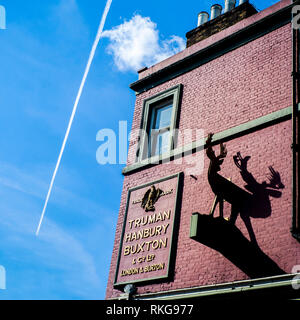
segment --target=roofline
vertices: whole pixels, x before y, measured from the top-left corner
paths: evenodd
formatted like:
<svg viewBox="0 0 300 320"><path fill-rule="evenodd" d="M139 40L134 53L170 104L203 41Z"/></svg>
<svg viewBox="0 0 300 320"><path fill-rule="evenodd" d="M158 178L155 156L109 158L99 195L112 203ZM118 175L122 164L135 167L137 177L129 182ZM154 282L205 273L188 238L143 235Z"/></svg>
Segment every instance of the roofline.
<svg viewBox="0 0 300 320"><path fill-rule="evenodd" d="M130 84L130 88L139 94L188 72L221 56L267 34L291 22L291 8L296 4L292 3L266 16L243 28L213 43L202 49L167 66ZM243 24L246 20L256 16L257 14L252 16L239 22ZM300 0L295 2L300 4Z"/></svg>

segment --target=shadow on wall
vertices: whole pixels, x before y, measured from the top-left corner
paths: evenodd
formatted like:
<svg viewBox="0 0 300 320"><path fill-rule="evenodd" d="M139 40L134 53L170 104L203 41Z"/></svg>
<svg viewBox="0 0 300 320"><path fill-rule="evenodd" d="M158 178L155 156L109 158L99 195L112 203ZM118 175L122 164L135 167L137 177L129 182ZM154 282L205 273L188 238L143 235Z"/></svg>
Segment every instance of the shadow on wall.
<svg viewBox="0 0 300 320"><path fill-rule="evenodd" d="M228 221L227 221L221 217L214 217L210 215L202 215L198 213L194 213L193 215L198 215L198 219L196 236L191 238L219 252L230 261L251 278L257 278L284 274L285 272L254 243L248 240L236 226Z"/></svg>
<svg viewBox="0 0 300 320"><path fill-rule="evenodd" d="M230 219L231 223L235 223L239 212L241 217L244 222L252 242L257 243L255 235L252 226L250 218L266 218L270 216L272 211L271 206L270 197L280 198L283 192L277 190L285 188L281 181L280 174L274 170L272 166L269 166L270 175L268 176L269 182L263 181L262 183L258 183L251 173L248 171L247 166L248 161L251 157L247 155L244 159L241 155L239 151L236 156L233 157L235 165L240 169L240 173L243 179L247 183L245 186L246 189L251 192L251 195L241 208L237 207L233 204L232 207L232 211Z"/></svg>
<svg viewBox="0 0 300 320"><path fill-rule="evenodd" d="M244 272L251 278L256 278L281 274L286 273L259 248L251 222L251 218L268 218L272 213L270 197L280 198L282 194L279 190L284 188L279 173L269 166L270 175L268 176L269 182L265 181L261 183L257 182L253 175L247 170L247 164L251 157L247 155L244 159L239 151L233 158L235 165L240 169L240 173L243 179L246 183L245 187L248 191L241 188L219 174L223 161L227 154L227 150L224 144L220 143L220 153L217 157L212 147L212 138L213 134L209 134L207 141L207 155L210 160L210 165L208 171L208 180L213 192L215 193L215 199L209 215L202 215L197 213L192 214L198 218L191 221L197 221L196 232L190 237L216 250L222 254ZM250 237L250 242L234 224L239 214L244 222ZM225 200L231 204L231 215L228 221L223 218L223 203ZM218 203L221 217L216 218L212 217Z"/></svg>

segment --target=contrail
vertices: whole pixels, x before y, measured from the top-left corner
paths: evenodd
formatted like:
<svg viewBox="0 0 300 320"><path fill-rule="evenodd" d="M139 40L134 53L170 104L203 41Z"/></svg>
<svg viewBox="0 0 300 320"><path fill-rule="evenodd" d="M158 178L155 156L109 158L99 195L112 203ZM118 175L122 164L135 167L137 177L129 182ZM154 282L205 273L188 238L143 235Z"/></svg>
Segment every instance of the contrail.
<svg viewBox="0 0 300 320"><path fill-rule="evenodd" d="M55 178L60 164L61 160L65 147L69 134L72 124L77 108L82 92L84 86L90 69L90 67L94 57L96 49L98 45L104 26L112 1L113 0L107 0L107 1L101 20L96 37L91 50L88 61L77 95L72 112L66 132L55 168L50 184L42 212L39 223L36 233L36 236L38 236L47 206L52 189Z"/></svg>

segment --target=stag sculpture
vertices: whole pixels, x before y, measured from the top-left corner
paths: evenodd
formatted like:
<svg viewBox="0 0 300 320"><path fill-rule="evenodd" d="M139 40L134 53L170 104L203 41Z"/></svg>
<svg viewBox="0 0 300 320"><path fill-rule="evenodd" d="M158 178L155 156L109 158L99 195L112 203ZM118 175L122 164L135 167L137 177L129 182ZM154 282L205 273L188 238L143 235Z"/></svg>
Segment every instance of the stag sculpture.
<svg viewBox="0 0 300 320"><path fill-rule="evenodd" d="M210 161L208 172L208 180L212 190L216 195L209 215L213 215L217 204L219 204L220 216L223 217L223 204L224 200L231 204L231 214L229 220L230 223L234 224L239 214L244 222L252 242L256 243L255 235L252 226L250 218L267 218L271 213L271 205L269 197L271 196L277 198L281 197L281 192L277 190L285 188L281 181L280 174L274 170L272 166L269 166L270 175L268 177L269 183L265 181L259 183L247 169L247 165L250 155L243 158L239 152L233 157L234 163L240 170L241 176L246 183L245 187L250 193L243 189L242 189L218 173L221 169L221 165L227 155L226 145L222 143L220 145L220 153L217 157L212 147L212 140L213 134L210 133L206 141L207 150L206 153Z"/></svg>
<svg viewBox="0 0 300 320"><path fill-rule="evenodd" d="M235 210L241 209L244 203L250 200L251 195L231 182L230 180L225 178L218 173L221 169L221 165L227 155L226 145L222 143L220 145L220 153L217 157L212 147L212 138L214 134L210 133L206 141L207 148L206 153L210 161L208 172L208 181L210 185L212 190L216 195L211 209L210 214L213 215L216 208L217 204L219 204L220 216L223 217L223 204L224 200L228 202L232 205L232 210L237 211Z"/></svg>

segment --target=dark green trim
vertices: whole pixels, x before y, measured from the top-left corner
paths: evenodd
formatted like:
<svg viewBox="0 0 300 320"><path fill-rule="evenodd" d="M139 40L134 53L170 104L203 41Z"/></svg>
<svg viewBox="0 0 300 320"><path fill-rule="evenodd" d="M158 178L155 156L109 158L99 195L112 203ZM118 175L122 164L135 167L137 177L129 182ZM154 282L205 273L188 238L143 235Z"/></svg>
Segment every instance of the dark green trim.
<svg viewBox="0 0 300 320"><path fill-rule="evenodd" d="M292 284L297 274L286 274L282 275L262 278L245 280L202 286L191 288L185 288L160 292L152 293L138 294L133 297L134 300L181 300L183 301L191 299L205 299L206 301L226 298L230 301L229 299L250 298L256 298L260 297L262 299L273 298L277 299L300 298L300 291L293 289Z"/></svg>
<svg viewBox="0 0 300 320"><path fill-rule="evenodd" d="M213 144L218 144L222 142L231 140L237 137L240 137L252 132L268 127L272 125L286 120L291 119L292 107L288 107L269 114L250 121L223 131L214 134L213 139ZM203 150L205 147L205 143L206 137L197 141L195 141L182 147L177 148L168 153L150 158L144 160L125 167L122 172L124 176L125 175L131 174L137 171L145 169L155 165L163 163L167 163L175 159L186 156L199 151ZM298 110L300 110L300 103L298 106Z"/></svg>
<svg viewBox="0 0 300 320"><path fill-rule="evenodd" d="M121 288L127 284L132 284L137 283L142 284L154 282L159 281L166 281L170 279L171 275L171 268L174 267L174 257L177 246L177 238L176 236L178 232L180 209L181 201L182 185L183 171L175 174L153 181L128 189L126 208L124 216L123 225L120 243L117 262L115 275L114 280L114 288ZM160 277L155 277L144 279L132 281L121 282L117 282L119 267L122 251L123 242L126 226L128 210L131 192L136 190L150 186L173 178L177 178L177 183L174 206L173 225L170 242L170 246L166 276Z"/></svg>
<svg viewBox="0 0 300 320"><path fill-rule="evenodd" d="M197 213L193 213L191 217L190 228L190 238L193 239L197 236L198 219L198 215Z"/></svg>
<svg viewBox="0 0 300 320"><path fill-rule="evenodd" d="M300 209L299 186L299 121L298 104L300 93L299 95L300 80L299 82L300 60L300 53L299 49L300 45L300 37L299 28L297 29L292 28L292 95L293 106L292 117L292 220L291 233L294 238L300 241ZM292 18L296 19L298 12L294 12L296 13L292 13ZM291 1L295 3L296 5L296 1Z"/></svg>
<svg viewBox="0 0 300 320"><path fill-rule="evenodd" d="M267 34L285 25L291 21L291 9L293 5L292 4L274 13L269 15L254 23L234 33L203 49L164 68L131 84L130 88L138 94L146 91L152 88L177 77L194 69L219 57Z"/></svg>

